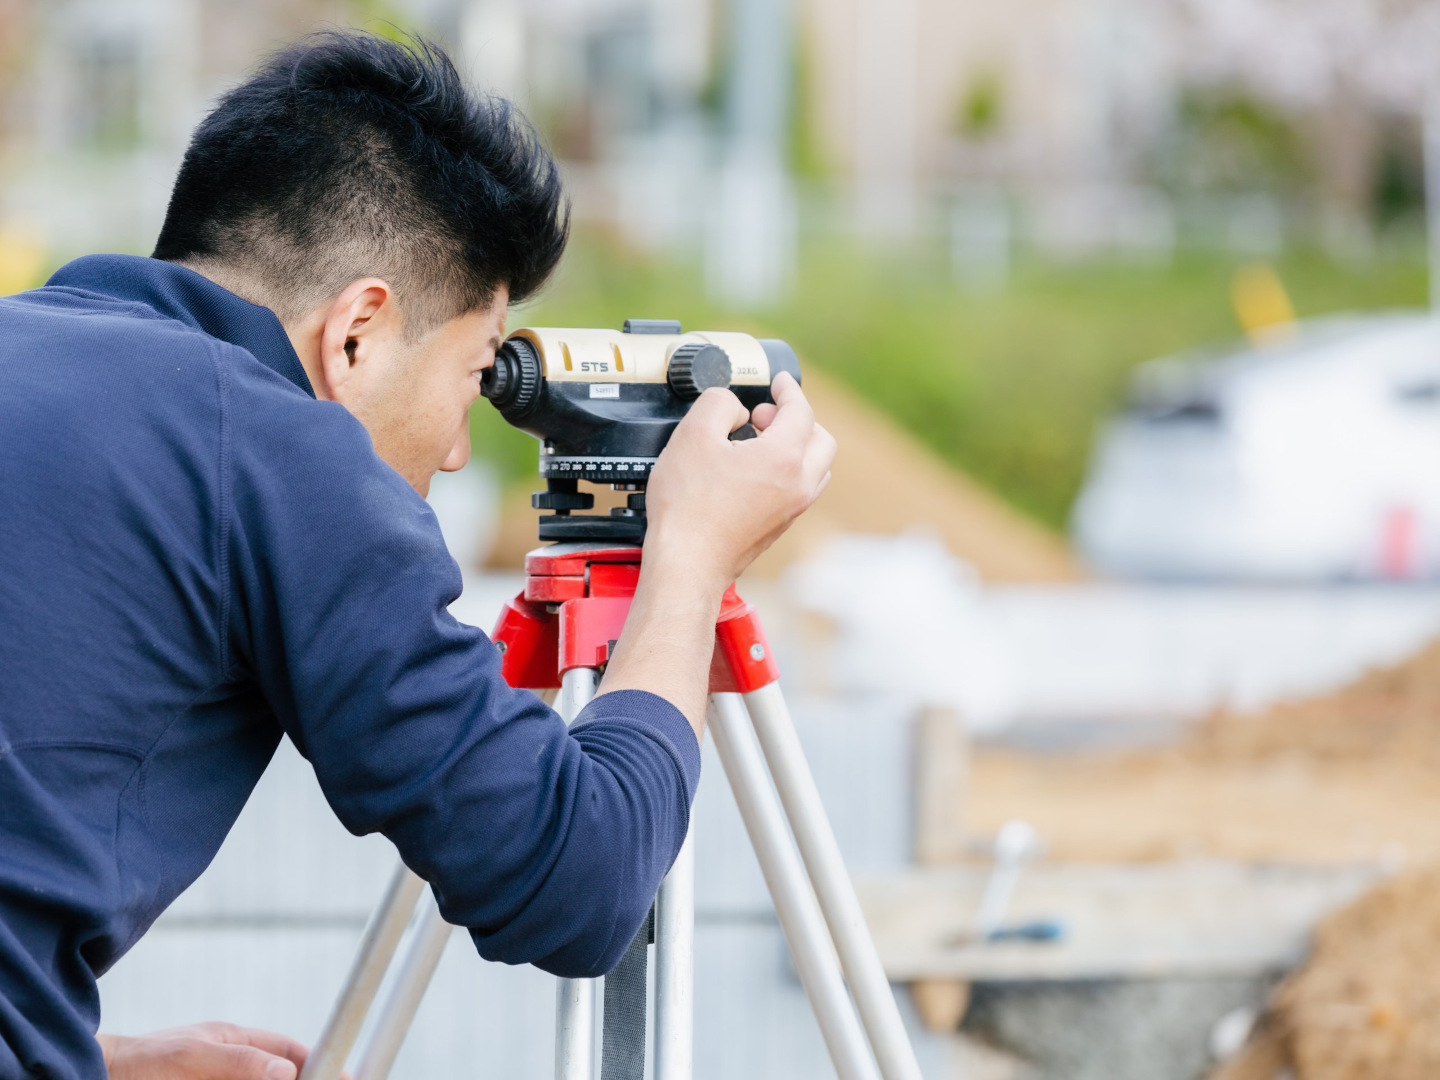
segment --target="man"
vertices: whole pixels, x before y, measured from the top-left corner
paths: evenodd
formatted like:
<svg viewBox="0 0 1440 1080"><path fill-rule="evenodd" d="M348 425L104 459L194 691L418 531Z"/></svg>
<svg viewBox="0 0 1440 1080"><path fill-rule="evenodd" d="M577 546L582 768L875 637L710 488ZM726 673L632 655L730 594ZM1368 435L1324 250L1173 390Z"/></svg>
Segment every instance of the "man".
<svg viewBox="0 0 1440 1080"><path fill-rule="evenodd" d="M210 862L284 733L310 761L332 808L353 833L383 832L433 889L446 919L469 929L482 957L580 977L606 972L633 938L684 836L695 786L714 623L723 588L820 493L835 449L789 378L751 418L728 391L707 391L680 426L653 473L642 575L627 625L595 699L570 730L532 695L504 686L494 645L447 614L461 581L423 497L435 469L459 469L469 456L467 415L503 335L507 303L534 294L562 254L568 222L553 161L504 102L468 98L451 64L436 48L335 32L282 51L222 100L193 136L153 258L90 256L63 267L45 287L0 302L0 1078L293 1077L305 1051L284 1037L215 1026L141 1039L97 1038L97 979ZM762 435L738 444L726 435L750 418Z"/></svg>

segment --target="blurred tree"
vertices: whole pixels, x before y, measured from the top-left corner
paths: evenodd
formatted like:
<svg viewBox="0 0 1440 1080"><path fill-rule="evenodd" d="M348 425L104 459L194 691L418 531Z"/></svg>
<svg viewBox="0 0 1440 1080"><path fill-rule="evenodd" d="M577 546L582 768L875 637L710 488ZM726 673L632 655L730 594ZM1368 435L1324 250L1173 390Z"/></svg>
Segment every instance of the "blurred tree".
<svg viewBox="0 0 1440 1080"><path fill-rule="evenodd" d="M1423 155L1417 125L1396 120L1385 125L1380 136L1380 149L1373 177L1372 200L1375 220L1382 227L1407 226L1422 220L1425 210L1425 182Z"/></svg>
<svg viewBox="0 0 1440 1080"><path fill-rule="evenodd" d="M1158 144L1153 171L1162 186L1176 193L1217 192L1265 192L1295 194L1313 186L1313 173L1299 128L1293 117L1236 86L1188 90L1180 95L1170 135Z"/></svg>
<svg viewBox="0 0 1440 1080"><path fill-rule="evenodd" d="M998 71L986 70L973 77L962 91L955 112L954 130L960 137L975 140L983 140L998 133L1004 120L1004 86Z"/></svg>
<svg viewBox="0 0 1440 1080"><path fill-rule="evenodd" d="M814 75L813 36L809 33L801 32L794 35L794 58L792 69L787 138L788 162L793 175L809 179L821 179L830 173L830 164L822 148L815 100L817 89Z"/></svg>

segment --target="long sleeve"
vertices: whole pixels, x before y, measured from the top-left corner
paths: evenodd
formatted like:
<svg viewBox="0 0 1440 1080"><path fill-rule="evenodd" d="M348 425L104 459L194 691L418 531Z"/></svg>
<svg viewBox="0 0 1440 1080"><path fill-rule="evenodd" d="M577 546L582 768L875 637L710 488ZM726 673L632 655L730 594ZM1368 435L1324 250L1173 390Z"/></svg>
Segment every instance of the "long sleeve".
<svg viewBox="0 0 1440 1080"><path fill-rule="evenodd" d="M378 831L394 841L407 865L431 884L447 921L468 927L483 957L513 963L527 962L566 976L593 976L612 968L635 933L684 838L700 768L695 734L677 708L655 695L631 690L598 697L570 729L532 694L503 684L498 651L482 631L459 623L447 611L462 583L429 507L373 451L364 429L338 405L310 400L254 366L236 373L222 467L230 480L229 517L220 529L228 573L228 668L255 681L286 732L312 765L328 801L347 828L358 835Z"/></svg>

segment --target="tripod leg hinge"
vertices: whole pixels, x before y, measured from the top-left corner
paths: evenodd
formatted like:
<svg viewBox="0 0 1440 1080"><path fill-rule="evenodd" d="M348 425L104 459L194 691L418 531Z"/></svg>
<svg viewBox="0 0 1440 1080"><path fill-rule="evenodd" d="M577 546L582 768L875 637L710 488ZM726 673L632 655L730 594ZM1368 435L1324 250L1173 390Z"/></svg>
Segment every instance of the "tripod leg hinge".
<svg viewBox="0 0 1440 1080"><path fill-rule="evenodd" d="M733 587L726 590L716 628L717 648L711 671L711 692L734 692L747 693L778 681L779 670L754 607L740 598Z"/></svg>
<svg viewBox="0 0 1440 1080"><path fill-rule="evenodd" d="M565 601L554 611L551 606L519 595L506 605L491 635L502 655L502 674L508 686L538 690L558 688L562 672L578 667L601 668L608 662L611 649L621 634L632 598L621 589L621 595L591 595ZM737 595L732 585L724 595L716 628L716 645L711 664L710 691L747 693L779 681L779 671L755 609Z"/></svg>
<svg viewBox="0 0 1440 1080"><path fill-rule="evenodd" d="M501 653L503 678L510 687L540 690L560 687L560 677L556 664L559 624L543 604L527 600L523 592L506 604L491 636Z"/></svg>
<svg viewBox="0 0 1440 1080"><path fill-rule="evenodd" d="M608 662L610 650L621 634L631 603L631 596L592 596L562 603L559 610L558 651L560 673L576 668L601 668Z"/></svg>

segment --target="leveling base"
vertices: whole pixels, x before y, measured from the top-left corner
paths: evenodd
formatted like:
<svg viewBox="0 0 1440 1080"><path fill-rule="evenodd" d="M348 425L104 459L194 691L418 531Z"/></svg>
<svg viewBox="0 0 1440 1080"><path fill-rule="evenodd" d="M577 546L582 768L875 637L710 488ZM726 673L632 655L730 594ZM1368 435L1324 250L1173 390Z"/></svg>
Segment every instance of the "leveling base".
<svg viewBox="0 0 1440 1080"><path fill-rule="evenodd" d="M594 494L579 491L577 479L547 479L547 491L531 493L532 508L539 510L554 510L553 514L541 516L538 525L538 537L543 542L598 542L622 548L634 547L643 543L647 523L644 484L628 484L616 489L629 491L625 507L611 508L609 515L576 513L594 508Z"/></svg>

